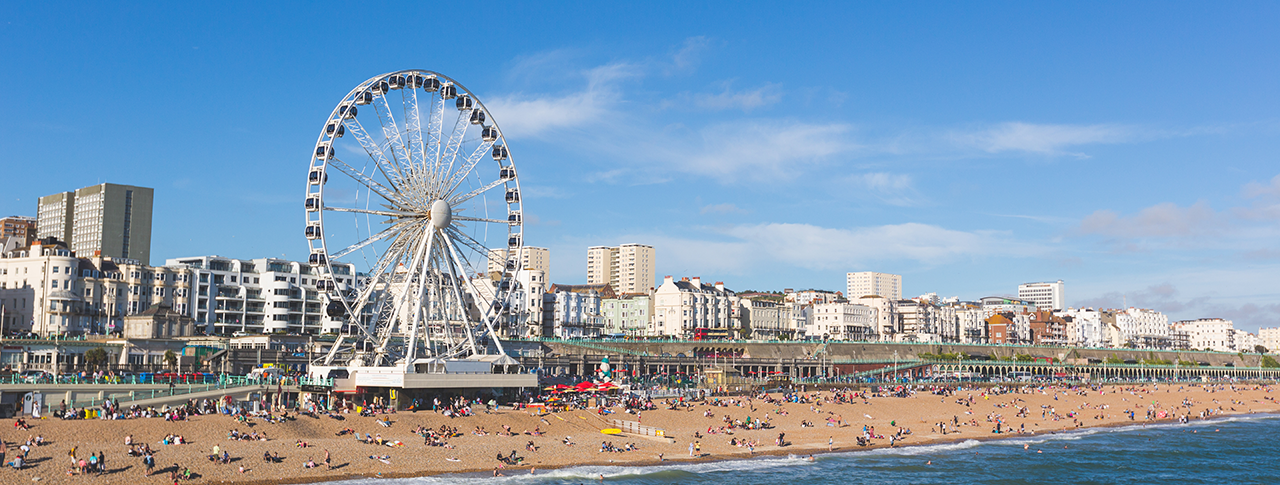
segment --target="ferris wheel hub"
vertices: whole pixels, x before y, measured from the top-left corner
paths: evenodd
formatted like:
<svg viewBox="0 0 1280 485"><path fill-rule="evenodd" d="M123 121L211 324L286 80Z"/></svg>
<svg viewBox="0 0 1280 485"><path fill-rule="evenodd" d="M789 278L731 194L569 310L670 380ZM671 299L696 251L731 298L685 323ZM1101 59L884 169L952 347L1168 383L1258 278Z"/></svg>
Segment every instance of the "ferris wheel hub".
<svg viewBox="0 0 1280 485"><path fill-rule="evenodd" d="M433 227L438 230L449 226L453 219L452 209L449 203L442 199L438 199L431 204L430 209L430 221Z"/></svg>

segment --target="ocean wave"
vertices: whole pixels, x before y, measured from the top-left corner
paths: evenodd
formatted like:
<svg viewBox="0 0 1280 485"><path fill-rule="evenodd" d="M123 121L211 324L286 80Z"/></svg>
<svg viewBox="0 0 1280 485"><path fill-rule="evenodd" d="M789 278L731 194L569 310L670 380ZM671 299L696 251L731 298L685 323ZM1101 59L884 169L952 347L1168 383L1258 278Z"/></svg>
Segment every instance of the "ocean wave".
<svg viewBox="0 0 1280 485"><path fill-rule="evenodd" d="M837 454L845 456L888 455L904 455L911 456L916 455L941 453L972 448L979 446L984 442L972 439L968 439L960 442L902 446L890 448L880 448L864 451L856 451Z"/></svg>
<svg viewBox="0 0 1280 485"><path fill-rule="evenodd" d="M541 481L595 480L602 476L607 479L621 479L645 477L675 479L692 477L703 474L719 472L764 472L784 467L805 466L815 463L804 457L792 455L785 457L765 457L745 459L737 459L692 463L682 463L678 461L669 461L659 465L636 466L632 465L586 465L554 469L538 470L536 474L529 474L527 469L514 469L502 470L507 476L494 478L487 474L453 475L444 475L397 479L362 479L334 482L343 485L409 485L485 483L537 483Z"/></svg>

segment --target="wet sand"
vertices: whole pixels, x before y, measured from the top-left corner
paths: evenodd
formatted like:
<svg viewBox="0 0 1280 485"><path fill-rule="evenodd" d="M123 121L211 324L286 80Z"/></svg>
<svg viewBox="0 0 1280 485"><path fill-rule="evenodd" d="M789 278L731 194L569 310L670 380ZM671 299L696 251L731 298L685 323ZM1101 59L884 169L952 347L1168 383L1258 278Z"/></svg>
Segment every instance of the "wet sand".
<svg viewBox="0 0 1280 485"><path fill-rule="evenodd" d="M1133 388L1105 387L1102 392L1026 388L1010 394L985 394L983 389L960 391L945 397L921 391L910 397L871 397L846 404L827 402L833 391L807 392L813 403L769 404L758 398L723 397L726 407L699 403L688 409L642 411L641 424L663 429L674 444L636 436L600 434L600 429L616 427L611 419L636 420L636 416L612 407L615 413L600 418L594 410L568 411L537 417L528 410L507 410L453 419L429 411L388 414L392 427L383 427L372 418L346 415L344 420L304 417L275 425L256 418L243 425L226 416L198 416L182 422L148 419L64 421L55 419L29 420L32 430L15 429L8 420L0 433L9 450L5 461L11 460L29 434L44 436L45 445L32 448L26 469L0 471L0 483L170 483L166 470L176 463L198 474L197 483L307 483L363 477L404 477L451 473L491 473L500 464L495 455L515 452L525 458L522 466L503 466L503 475L528 474L532 466L540 470L579 465L656 465L660 452L668 463L751 457L748 447L730 445L731 439L756 441L755 455L802 455L885 447L898 427L911 429L898 446L1019 436L1011 433L994 434L995 420L1002 420L1001 429L1043 433L1091 427L1174 421L1184 413L1194 420L1210 408L1219 416L1280 411L1269 386L1148 386ZM109 472L100 476L67 476L72 446L81 458L104 451ZM434 429L444 425L457 428L463 436L447 439L453 448L427 446L412 430L419 425ZM126 456L125 436L132 434L135 443L151 443L159 472L147 478L141 458ZM734 419L768 419L773 429L732 430L733 434L708 434L708 427L719 430L726 415ZM390 447L361 443L351 436L334 436L343 427L403 442L404 446ZM232 441L227 436L232 431L266 433L269 441ZM215 445L230 453L232 464L217 464L207 460ZM887 438L872 440L872 446L857 446L864 425ZM632 442L640 449L626 452L599 452L602 440L619 447ZM190 444L161 446L160 440L170 433L184 436ZM263 452L277 453L282 463L264 463ZM1167 413L1163 419L1146 420L1148 410ZM322 464L326 448L331 454L334 470ZM690 458L689 443L699 444L699 456ZM503 425L509 425L516 436L499 436ZM309 458L321 464L318 469L303 468ZM784 433L788 446L775 445L779 433ZM482 437L471 433L478 425L489 432ZM828 419L843 421L844 426L827 426ZM537 427L544 431L542 436L525 435ZM386 464L370 455L388 456ZM811 421L815 427L801 427L801 421ZM309 443L304 449L296 445L298 439ZM538 451L524 449L532 440ZM946 435L936 424L947 422ZM562 444L567 435L575 445ZM1026 417L1016 416L1025 407Z"/></svg>

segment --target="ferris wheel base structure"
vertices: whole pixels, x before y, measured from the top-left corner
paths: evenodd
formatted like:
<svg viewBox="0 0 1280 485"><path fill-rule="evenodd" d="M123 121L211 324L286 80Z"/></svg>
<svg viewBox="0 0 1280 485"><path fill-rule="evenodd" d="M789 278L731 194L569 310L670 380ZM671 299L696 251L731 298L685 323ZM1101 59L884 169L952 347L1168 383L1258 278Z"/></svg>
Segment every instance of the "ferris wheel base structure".
<svg viewBox="0 0 1280 485"><path fill-rule="evenodd" d="M479 390L492 391L504 389L534 388L538 386L538 374L517 372L517 365L489 367L489 362L467 360L454 362L439 362L440 366L456 367L453 371L442 369L438 372L418 372L414 369L395 367L368 367L350 366L326 368L314 365L311 370L313 375L331 375L335 377L332 393L367 393L379 395L389 390L408 391L418 390L429 391L452 391ZM503 373L504 367L511 369L513 373Z"/></svg>

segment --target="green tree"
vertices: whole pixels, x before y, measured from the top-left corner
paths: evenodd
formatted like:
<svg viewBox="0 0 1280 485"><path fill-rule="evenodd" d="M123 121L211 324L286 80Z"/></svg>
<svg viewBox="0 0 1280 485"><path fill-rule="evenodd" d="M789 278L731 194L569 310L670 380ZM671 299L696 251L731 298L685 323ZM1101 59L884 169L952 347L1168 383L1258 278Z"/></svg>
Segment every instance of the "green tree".
<svg viewBox="0 0 1280 485"><path fill-rule="evenodd" d="M1124 362L1123 360L1119 358L1114 354L1111 355L1104 361L1108 364L1123 364Z"/></svg>
<svg viewBox="0 0 1280 485"><path fill-rule="evenodd" d="M1254 349L1257 353L1261 354L1265 354L1269 352L1267 348L1264 346L1260 345L1256 345Z"/></svg>
<svg viewBox="0 0 1280 485"><path fill-rule="evenodd" d="M107 352L102 347L87 350L84 355L85 361L90 370L95 370L101 366L106 365L108 358Z"/></svg>
<svg viewBox="0 0 1280 485"><path fill-rule="evenodd" d="M164 362L171 368L175 368L177 366L178 358L177 354L171 349L164 352L163 358Z"/></svg>
<svg viewBox="0 0 1280 485"><path fill-rule="evenodd" d="M1268 355L1264 355L1261 360L1260 366L1266 368L1280 368L1280 362L1278 362L1272 357Z"/></svg>

